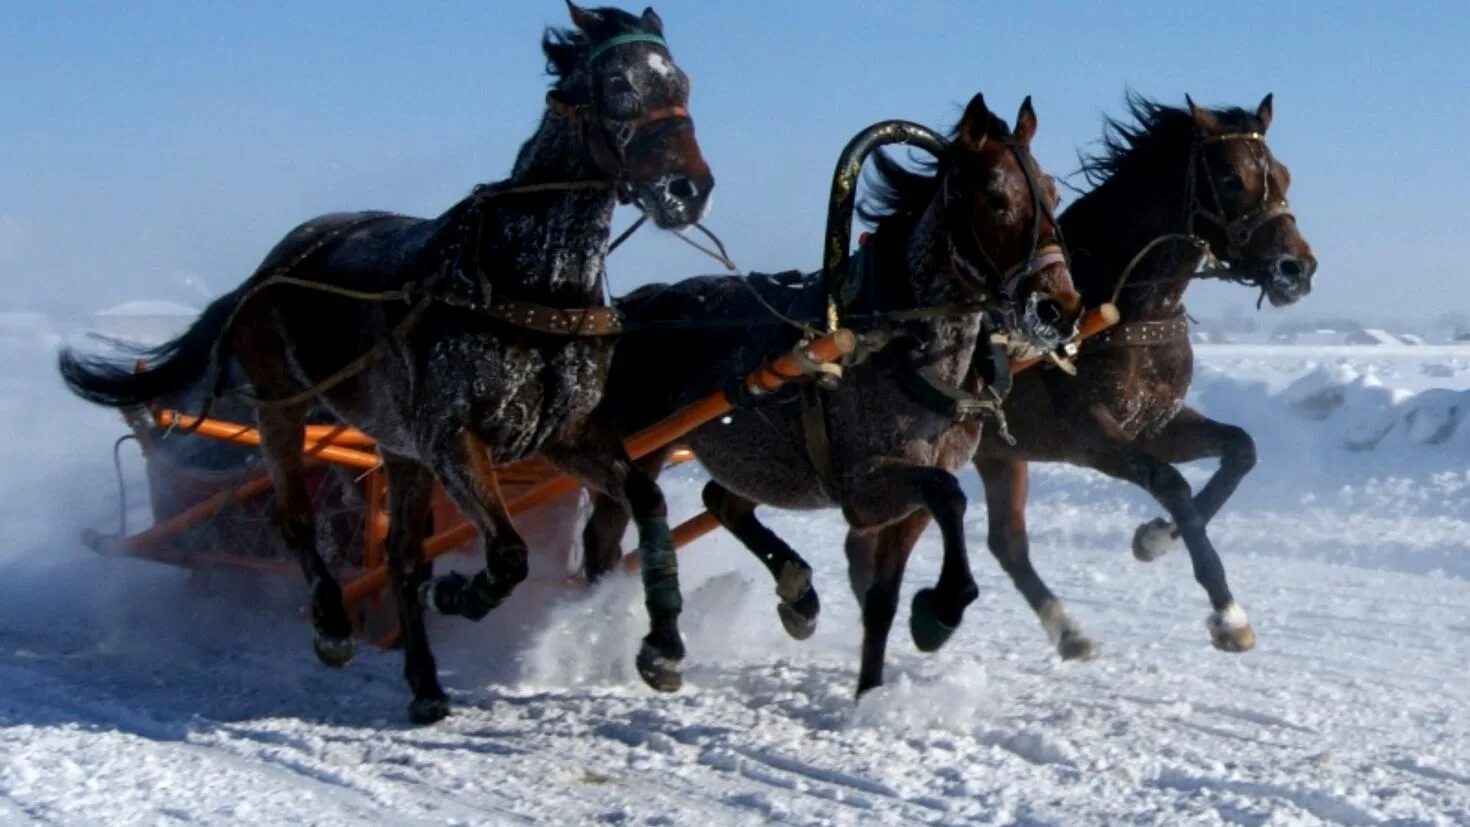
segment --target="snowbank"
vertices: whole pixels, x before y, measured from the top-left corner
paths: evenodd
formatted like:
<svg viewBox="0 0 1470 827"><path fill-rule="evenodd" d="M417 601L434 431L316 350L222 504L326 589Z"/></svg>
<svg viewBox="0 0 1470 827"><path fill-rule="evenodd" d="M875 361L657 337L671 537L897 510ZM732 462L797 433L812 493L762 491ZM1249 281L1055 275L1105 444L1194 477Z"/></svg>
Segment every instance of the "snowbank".
<svg viewBox="0 0 1470 827"><path fill-rule="evenodd" d="M1340 364L1319 367L1292 383L1280 396L1280 403L1293 413L1310 421L1320 422L1340 434L1342 445L1351 450L1402 449L1418 446L1470 447L1470 429L1460 427L1470 403L1470 392L1435 388L1415 393L1387 386L1374 372Z"/></svg>

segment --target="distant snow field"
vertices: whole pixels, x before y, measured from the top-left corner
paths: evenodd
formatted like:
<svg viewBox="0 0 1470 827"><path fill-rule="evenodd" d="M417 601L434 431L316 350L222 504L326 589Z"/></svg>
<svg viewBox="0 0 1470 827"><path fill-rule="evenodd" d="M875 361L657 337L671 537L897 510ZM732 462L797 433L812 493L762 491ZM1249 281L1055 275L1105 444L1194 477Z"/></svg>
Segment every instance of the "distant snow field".
<svg viewBox="0 0 1470 827"><path fill-rule="evenodd" d="M729 536L712 536L681 554L688 658L684 691L658 696L642 686L631 663L645 621L636 578L613 579L592 590L538 579L480 625L435 619L430 630L456 713L432 728L406 726L400 653L367 649L343 672L315 664L298 582L250 578L205 592L176 569L90 555L77 540L82 529L117 524L111 445L124 429L117 415L70 398L54 375L55 327L37 314L0 314L1 522L8 539L0 548L0 824L621 824L717 826L743 824L1331 824L1470 825L1470 345L1200 345L1193 404L1254 434L1261 461L1210 529L1260 640L1256 651L1234 656L1212 650L1203 623L1209 607L1181 550L1145 566L1128 553L1134 527L1160 513L1141 491L1070 466L1034 467L1029 522L1036 565L1102 651L1094 663L1060 664L1035 619L984 548L986 518L970 473L967 523L981 595L944 651L922 656L907 639L907 599L938 575L938 539L927 535L914 556L889 651L888 685L854 704L860 619L848 589L837 514L763 512L770 525L815 563L825 611L815 638L796 644L780 630L769 577ZM681 469L666 477L672 514L682 519L699 507L699 472ZM123 447L133 530L147 522L141 462ZM1185 472L1198 485L1214 467L1200 462Z"/></svg>

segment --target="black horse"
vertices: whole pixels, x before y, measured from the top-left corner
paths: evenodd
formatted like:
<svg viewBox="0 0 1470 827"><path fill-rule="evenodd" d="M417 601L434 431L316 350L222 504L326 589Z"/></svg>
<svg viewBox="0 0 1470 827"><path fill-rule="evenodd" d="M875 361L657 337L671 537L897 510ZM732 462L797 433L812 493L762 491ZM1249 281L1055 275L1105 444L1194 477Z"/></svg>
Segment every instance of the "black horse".
<svg viewBox="0 0 1470 827"><path fill-rule="evenodd" d="M897 339L870 359L848 369L833 391L790 392L751 400L728 417L692 432L685 439L713 479L703 494L710 511L756 555L777 579L780 615L794 636L810 635L819 606L807 563L756 519L758 504L797 509L841 507L855 538L873 537L917 510L935 515L945 535L944 566L936 588L923 591L915 606L915 635L927 649L940 646L978 592L970 572L962 523L965 499L953 474L969 460L981 435L978 421L954 415L955 400L974 400L973 357L992 343L982 334L988 314L1000 314L1021 339L1047 349L1069 334L1080 307L1050 213L1056 199L1052 183L1028 151L1037 123L1028 98L1020 110L1014 132L975 95L931 175L915 185L893 189L875 209L883 215L862 254L867 274L853 293L846 324L887 328ZM618 304L638 330L622 339L601 409L626 434L645 426L769 355L790 347L802 333L781 322L770 324L770 311L808 322L819 317L825 296L814 279L706 277L640 289ZM880 684L885 646L907 555L882 558L878 577L863 594L865 639L859 692ZM599 496L584 537L589 578L595 577L616 561L627 517L617 502ZM644 460L646 470L656 474L667 454ZM706 328L686 331L690 319Z"/></svg>
<svg viewBox="0 0 1470 827"><path fill-rule="evenodd" d="M482 187L434 220L379 213L331 214L303 223L275 247L249 281L216 302L179 338L143 355L147 369L62 353L59 367L68 385L83 398L111 406L140 405L215 375L218 392L231 356L249 378L284 542L299 559L311 589L316 653L327 665L342 666L352 657L352 632L338 586L316 548L313 519L303 479L304 418L317 402L377 440L390 492L391 517L387 547L402 628L412 721L431 723L449 712L423 626L423 600L441 612L480 620L527 576L526 550L497 495L491 463L515 461L538 450L640 516L640 548L658 577L648 584L652 630L639 656L640 672L657 688L677 686L679 592L661 494L652 479L631 465L618 441L586 422L600 398L620 320L601 298L610 222L618 201L635 203L661 227L679 228L699 219L714 181L696 143L686 108L689 81L671 60L659 17L650 9L637 17L615 9L586 10L568 3L575 30L548 30L541 45L555 80L538 130L521 149L509 179ZM485 537L486 566L470 580L454 574L428 582L421 544L435 478Z"/></svg>

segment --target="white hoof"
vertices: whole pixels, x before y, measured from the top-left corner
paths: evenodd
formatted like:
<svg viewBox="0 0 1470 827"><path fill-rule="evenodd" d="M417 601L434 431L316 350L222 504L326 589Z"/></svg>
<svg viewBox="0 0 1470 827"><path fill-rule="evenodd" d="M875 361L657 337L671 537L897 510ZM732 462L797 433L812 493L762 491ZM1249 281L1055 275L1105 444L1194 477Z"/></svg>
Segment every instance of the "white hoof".
<svg viewBox="0 0 1470 827"><path fill-rule="evenodd" d="M1248 651L1255 646L1256 638L1245 611L1236 603L1232 601L1224 610L1212 612L1207 619L1207 627L1211 635L1213 645L1221 651L1236 652Z"/></svg>

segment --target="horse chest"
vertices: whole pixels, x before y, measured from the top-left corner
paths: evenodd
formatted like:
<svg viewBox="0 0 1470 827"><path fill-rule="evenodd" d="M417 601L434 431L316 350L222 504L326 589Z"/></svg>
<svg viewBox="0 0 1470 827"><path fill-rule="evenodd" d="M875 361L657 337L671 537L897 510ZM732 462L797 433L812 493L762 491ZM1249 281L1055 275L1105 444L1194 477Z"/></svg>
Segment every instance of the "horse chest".
<svg viewBox="0 0 1470 827"><path fill-rule="evenodd" d="M551 345L531 346L513 338L475 337L435 349L434 361L451 369L456 379L441 386L452 398L443 402L468 412L471 427L496 451L498 461L511 461L534 453L546 441L569 426L579 424L600 401L612 348L602 341L585 339L569 340Z"/></svg>
<svg viewBox="0 0 1470 827"><path fill-rule="evenodd" d="M1111 389L1105 396L1109 413L1122 430L1131 438L1155 434L1171 421L1181 408L1192 377L1192 352L1187 348L1161 347L1140 347L1121 350L1122 358L1111 368L1107 383Z"/></svg>

